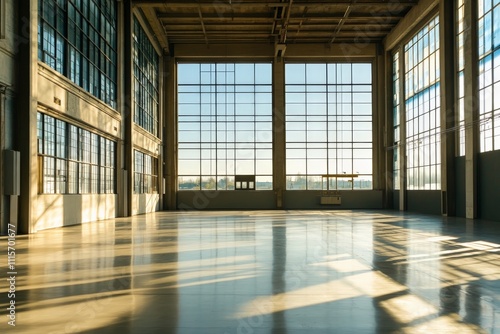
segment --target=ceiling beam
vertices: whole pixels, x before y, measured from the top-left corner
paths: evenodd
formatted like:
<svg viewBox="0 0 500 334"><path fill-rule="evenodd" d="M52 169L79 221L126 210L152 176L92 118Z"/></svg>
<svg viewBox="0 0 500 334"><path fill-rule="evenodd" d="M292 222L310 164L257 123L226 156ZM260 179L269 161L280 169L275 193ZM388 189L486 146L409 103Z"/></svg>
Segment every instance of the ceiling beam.
<svg viewBox="0 0 500 334"><path fill-rule="evenodd" d="M250 45L244 42L242 43L225 43L215 44L215 47L202 44L185 43L180 45L176 48L176 56L180 59L229 58L237 59L239 58L248 60L257 59L266 59L271 60L274 55L274 49L272 45L264 42L259 44L254 43ZM348 45L334 45L330 48L326 48L322 42L315 45L307 44L300 44L290 45L285 57L292 58L302 58L306 57L327 59L342 59L347 56L353 58L364 58L365 60L376 56L377 49L377 45L374 43L365 44L360 46L353 45L352 47Z"/></svg>
<svg viewBox="0 0 500 334"><path fill-rule="evenodd" d="M385 49L388 51L392 49L414 29L419 25L422 20L433 12L437 10L439 4L439 0L421 0L418 6L414 7L408 13L396 26L390 34L389 33L384 42Z"/></svg>
<svg viewBox="0 0 500 334"><path fill-rule="evenodd" d="M242 22L242 23L227 24L223 23L205 23L205 26L208 30L212 27L222 27L226 29L231 28L229 29L235 28L252 26L253 27L266 27L266 30L270 25L271 27L271 22L267 22L251 23L252 24ZM197 22L181 22L173 24L174 23L165 24L165 26L170 28L195 27L200 25L199 21ZM328 26L326 25L313 25L316 26Z"/></svg>
<svg viewBox="0 0 500 334"><path fill-rule="evenodd" d="M282 8L277 8L279 7L275 8L273 13L274 17L273 16L273 21L271 29L271 34L274 34L276 29L278 20L282 18L280 17L279 19L278 16L280 16L280 11L282 14ZM267 23L268 19L266 16L266 21Z"/></svg>
<svg viewBox="0 0 500 334"><path fill-rule="evenodd" d="M383 0L377 1L367 0L211 0L132 0L133 5L145 13L162 46L193 41L198 44L201 37L206 45L226 39L244 41L246 37L250 43L258 41L276 44L284 44L308 41L314 43L320 40L328 45L351 39L352 42L361 36L378 41L389 33L394 27L418 1L414 0Z"/></svg>
<svg viewBox="0 0 500 334"><path fill-rule="evenodd" d="M349 16L352 10L352 6L350 3L347 7L343 17L338 24L338 25L330 41L329 42L330 46L333 42L334 44L335 39L340 32L346 20Z"/></svg>
<svg viewBox="0 0 500 334"><path fill-rule="evenodd" d="M204 22L203 17L201 10L201 6L198 6L198 12L201 25L202 29L205 39L206 44L208 45L208 39L206 30Z"/></svg>
<svg viewBox="0 0 500 334"><path fill-rule="evenodd" d="M167 33L164 26L163 26L159 20L155 19L156 17L155 9L153 8L145 8L143 11L150 24L153 31L165 53L168 54L170 53L168 37Z"/></svg>
<svg viewBox="0 0 500 334"><path fill-rule="evenodd" d="M302 14L302 18L300 18L299 25L296 32L296 37L298 36L302 27L304 21L306 17L306 15L308 11L308 7L305 7Z"/></svg>
<svg viewBox="0 0 500 334"><path fill-rule="evenodd" d="M286 9L286 18L284 21L280 30L280 38L279 43L281 44L285 44L286 42L288 30L288 25L290 20L292 4L293 4L293 0L289 0L289 5Z"/></svg>
<svg viewBox="0 0 500 334"><path fill-rule="evenodd" d="M275 37L280 35L274 34L270 34L265 31L231 31L225 32L221 31L217 32L207 32L206 35L210 38L218 36L222 37L245 36L258 36ZM350 36L354 38L358 38L361 36L365 37L366 36L385 36L384 31L370 31L366 32L352 31L342 31L337 34L337 36ZM183 37L188 38L191 36L197 37L201 36L205 37L205 34L199 31L173 31L169 33L170 39L173 39L177 37ZM326 38L331 37L331 31L314 31L312 32L302 32L300 37L317 36Z"/></svg>
<svg viewBox="0 0 500 334"><path fill-rule="evenodd" d="M263 43L271 45L271 43L269 43L269 39L260 37L251 38L247 37L242 37L234 36L236 37L216 38L211 38L211 45L222 43L224 44L245 43ZM302 44L327 44L329 40L329 37L306 37L304 38L293 38L288 45L289 48L291 45ZM201 44L205 45L203 35L199 38L185 39L181 38L177 39L172 38L171 42L177 45L180 44ZM332 47L340 43L344 43L349 44L351 43L359 45L359 42L356 42L353 37L347 37L340 37L336 38L336 43L332 44ZM378 43L383 41L384 36L375 36L370 38L370 42L374 43Z"/></svg>
<svg viewBox="0 0 500 334"><path fill-rule="evenodd" d="M227 3L215 2L213 0L205 1L179 1L157 0L133 0L134 5L143 7L150 6L156 7L179 8L198 7L196 6L206 7L227 8L238 7L286 7L290 6L290 3L284 2L237 2L231 3L228 1ZM297 6L325 6L348 5L352 2L348 0L338 0L334 1L328 0L316 0L314 1L295 1ZM389 6L392 4L384 2L369 0L358 0L354 5L360 6L367 5L382 5ZM417 4L419 0L398 0L397 4L402 5L413 6Z"/></svg>
<svg viewBox="0 0 500 334"><path fill-rule="evenodd" d="M205 23L205 27L207 30L216 29L228 30L233 29L245 29L243 28L253 27L257 29L265 29L269 30L270 23L247 24L243 23L233 24L229 25L222 23ZM334 21L327 24L303 23L292 23L288 25L289 32L293 29L306 31L311 30L319 30L323 29L332 31L337 24L338 23ZM393 27L393 24L383 23L373 23L367 22L362 24L345 22L343 26L344 29L353 29L357 28L365 30L369 28L388 27ZM194 22L192 23L163 24L166 30L183 30L188 29L192 30L198 28L200 24L199 22Z"/></svg>
<svg viewBox="0 0 500 334"><path fill-rule="evenodd" d="M181 36L185 37L194 36L207 36L211 38L214 36L234 36L238 35L247 36L253 35L251 36L280 36L277 34L270 34L269 32L263 31L247 30L249 31L215 31L203 33L199 31L185 31L170 31L169 34L170 38Z"/></svg>
<svg viewBox="0 0 500 334"><path fill-rule="evenodd" d="M210 13L205 13L203 16L205 22L214 20L227 21L249 20L260 21L280 20L282 18L278 18L273 15L245 14L239 14L235 16L226 16ZM398 20L404 17L403 15L398 15L388 12L386 13L375 13L367 15L356 14L352 13L347 19L348 21L381 19L388 20ZM308 14L307 16L295 17L290 17L290 21L300 21L304 20L311 21L325 21L343 17L344 12L338 13L330 13L327 17L323 14ZM185 13L181 14L165 13L157 13L158 20L159 19L172 22L192 19L195 20L199 18L198 14Z"/></svg>

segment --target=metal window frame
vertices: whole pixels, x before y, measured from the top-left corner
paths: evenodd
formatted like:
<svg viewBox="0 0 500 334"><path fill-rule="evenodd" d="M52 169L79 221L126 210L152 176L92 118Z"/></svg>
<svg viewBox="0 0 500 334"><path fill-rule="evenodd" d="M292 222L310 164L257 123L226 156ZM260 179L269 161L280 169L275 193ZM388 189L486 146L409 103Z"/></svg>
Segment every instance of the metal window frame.
<svg viewBox="0 0 500 334"><path fill-rule="evenodd" d="M287 88L295 86L304 86L304 91L294 91L294 93L301 93L305 94L305 100L306 110L304 114L306 126L310 122L307 118L308 114L307 110L308 100L307 102L308 86L325 86L326 102L324 103L328 110L330 89L328 87L335 86L351 86L350 91L336 90L335 94L351 93L350 94L361 92L352 88L359 86L370 86L370 91L363 93L368 93L373 96L374 85L373 78L370 84L362 83L353 83L352 77L353 65L360 64L369 64L373 70L374 63L369 61L351 62L331 62L290 62L285 64L304 65L304 82L298 83L285 83L285 115L287 115L287 111L289 104L286 100L286 96L288 92ZM354 120L355 115L351 113L352 118L350 122L351 126L351 130L347 130L351 133L351 141L331 141L328 134L331 126L339 121L330 121L328 111L325 116L327 128L326 129L327 136L325 141L317 142L318 146L320 144L326 145L321 148L326 150L327 170L327 174L335 174L340 171L330 171L329 160L336 160L338 167L339 159L336 155L335 159L329 157L330 145L341 145L348 144L351 146L344 149L351 150L351 169L353 169L355 144L371 144L370 149L372 153L372 174L359 174L352 170L349 174L356 173L360 178L364 176L371 178L371 188L355 188L353 179L350 183L350 187L338 188L334 190L369 190L373 189L373 138L370 142L362 141L355 141L354 136L355 124L369 122L366 120ZM286 189L291 191L298 190L322 190L323 182L322 177L325 173L312 174L308 172L307 161L309 160L308 151L312 148L308 148L308 144L313 143L308 141L306 129L306 138L304 142L294 142L286 141L286 150L288 151L293 144L300 144L304 145L300 149L305 150L306 154L305 158L306 162L306 173L299 175L305 177L305 188L294 188L289 185L288 178L300 176L285 172L287 180L286 185ZM328 65L336 65L335 72L338 65L350 65L351 79L349 83L337 83L333 84L328 82ZM323 84L307 84L307 64L317 64L325 66L327 81ZM316 178L322 187L309 187L309 178ZM371 103L372 107L371 119L370 122L373 122L373 106L374 102L372 97ZM304 123L301 121L291 121L287 120L285 124L296 123ZM350 106L354 106L354 101L351 99ZM339 101L335 101L335 106L340 105ZM373 127L371 131L373 136Z"/></svg>
<svg viewBox="0 0 500 334"><path fill-rule="evenodd" d="M419 113L419 105L415 105L426 91L439 86L441 81L441 76L435 78L435 81L431 82L427 85L424 84L416 90L409 91L406 85L409 77L409 73L418 69L419 65L424 63L424 61L440 50L439 39L439 27L440 29L439 15L435 15L424 24L421 27L404 45L403 50L403 57L407 58L407 53L412 52L417 55L413 57L413 65L409 64L405 61L404 75L405 91L401 101L406 105L408 101L413 100L413 107L405 108L407 116L413 111L413 117L406 117L406 139L405 137L407 162L406 166L407 182L406 186L408 190L441 190L441 182L438 182L438 175L441 180L440 161L440 154L441 150L440 143L440 128L439 117L435 124L434 128L430 128L430 122L428 128L420 129L419 117L426 116L436 111L438 117L441 109L439 101L439 106L424 108L423 113ZM435 48L434 53L429 53L427 57L423 56L424 49L419 47L419 42L423 40L424 36L429 35L428 27L432 24L435 36ZM429 182L430 189L426 188L425 183L422 189L420 185L421 181L420 179L426 168L435 169L436 183ZM429 146L435 146L434 154L436 154L435 163L432 163L431 155L433 150L419 148L422 139L429 140ZM423 164L419 161L415 162L410 156L417 153L427 155L428 164ZM440 73L440 67L439 58L435 58L435 71ZM410 137L408 129L412 123L417 129L417 132L413 131ZM410 184L410 180L415 182L415 175L419 175L416 179L417 184ZM441 94L439 89L435 89L436 97ZM436 98L436 104L439 99Z"/></svg>
<svg viewBox="0 0 500 334"><path fill-rule="evenodd" d="M266 141L257 141L257 124L269 124L272 130L272 112L268 115L258 115L257 110L259 105L255 98L256 94L263 93L272 94L272 80L268 83L256 83L256 65L269 65L269 70L272 76L272 62L238 61L229 61L193 62L181 62L177 64L191 64L199 66L199 83L181 84L177 83L177 87L199 87L197 93L200 97L200 113L196 116L200 119L196 121L182 121L182 115L178 116L178 123L199 123L198 131L201 135L203 122L201 109L202 101L202 94L212 94L216 97L216 101L210 101L209 105L214 108L215 113L210 116L214 118L215 129L209 130L216 137L209 143L216 156L208 160L215 164L215 171L209 174L203 173L202 164L202 154L203 146L208 144L201 140L196 142L185 142L179 141L179 151L183 150L182 145L187 144L197 145L196 149L200 151L200 156L192 162L198 162L200 171L199 175L183 174L179 171L178 179L191 177L199 180L199 190L226 190L231 191L236 190L235 178L237 174L236 162L243 159L238 159L236 153L239 147L243 149L254 150L253 158L247 160L253 160L253 175L256 179L254 187L257 191L257 177L272 177L272 170L267 174L257 173L257 167L258 161L272 161L272 157L268 159L258 159L256 152L260 149L272 150L272 136ZM253 104L253 113L242 117L248 117L237 120L237 115L232 116L220 115L217 111L217 93L234 93L234 101L230 102L224 101L224 105L233 105L236 111L237 102L236 93L246 93L254 95ZM253 83L236 83L235 79L233 83L218 83L217 78L218 73L236 73L236 67L239 64L253 65ZM232 158L223 158L225 162L232 161L234 165L234 173L227 172L219 174L217 170L217 158L218 150L223 150L226 157L228 156L228 152L235 153ZM253 141L245 142L239 142L236 137L237 131L237 124L243 124L253 122ZM231 131L234 136L234 140L218 141L217 130L219 124L224 124L226 136ZM215 189L203 188L204 179L215 177ZM203 73L210 73L210 83L202 83L202 77ZM238 92L238 88L251 86L253 90L246 92ZM219 186L219 179L225 179L224 187ZM227 124L233 124L235 129L227 130ZM202 87L210 87L208 92L203 91ZM178 181L178 190L183 191L180 183ZM235 184L229 188L228 185L231 181ZM178 98L178 106L182 104ZM178 94L183 94L178 88ZM219 117L224 117L224 120L219 120ZM224 69L217 68L224 65ZM233 120L226 119L233 116ZM257 87L263 88L261 92ZM223 91L216 89L221 87ZM243 148L246 144L249 148Z"/></svg>

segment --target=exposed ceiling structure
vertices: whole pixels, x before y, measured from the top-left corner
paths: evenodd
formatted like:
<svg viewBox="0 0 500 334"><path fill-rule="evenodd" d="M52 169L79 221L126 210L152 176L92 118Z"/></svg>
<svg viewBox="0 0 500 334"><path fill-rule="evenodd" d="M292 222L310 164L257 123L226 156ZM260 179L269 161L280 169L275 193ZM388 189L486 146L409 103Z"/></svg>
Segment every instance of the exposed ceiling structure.
<svg viewBox="0 0 500 334"><path fill-rule="evenodd" d="M384 0L380 1L356 0L349 1L333 0L328 1L312 0L199 0L134 0L133 5L140 8L149 22L159 41L167 51L170 44L266 43L273 43L277 45L285 45L293 43L310 43L331 44L339 42L350 43L373 41L381 41L413 6L417 4L418 0Z"/></svg>

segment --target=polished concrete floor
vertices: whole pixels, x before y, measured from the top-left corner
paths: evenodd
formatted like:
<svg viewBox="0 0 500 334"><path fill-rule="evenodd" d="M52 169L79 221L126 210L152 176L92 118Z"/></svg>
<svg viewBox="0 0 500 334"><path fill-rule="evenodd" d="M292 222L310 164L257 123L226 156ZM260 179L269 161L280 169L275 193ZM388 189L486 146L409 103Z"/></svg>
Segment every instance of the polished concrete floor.
<svg viewBox="0 0 500 334"><path fill-rule="evenodd" d="M29 236L18 236L16 242L16 328L7 325L7 239L0 238L0 279L0 333L31 333L42 334L77 333L193 333L241 334L280 333L500 333L500 223L404 214L388 211L254 211L246 212L165 212L48 230Z"/></svg>

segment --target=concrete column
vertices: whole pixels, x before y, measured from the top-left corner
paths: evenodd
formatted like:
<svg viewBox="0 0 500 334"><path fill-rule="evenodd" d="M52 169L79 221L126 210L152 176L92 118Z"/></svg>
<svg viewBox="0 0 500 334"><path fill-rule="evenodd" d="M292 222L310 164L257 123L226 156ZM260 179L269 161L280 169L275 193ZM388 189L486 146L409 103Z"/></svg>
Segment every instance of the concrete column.
<svg viewBox="0 0 500 334"><path fill-rule="evenodd" d="M385 148L384 141L386 101L385 98L386 94L385 77L386 69L384 49L382 45L378 45L377 50L377 54L373 65L372 76L373 87L372 94L374 96L373 123L373 189L383 190L385 195L387 193L386 184L383 180L387 174L385 160ZM384 202L386 202L386 197L384 194Z"/></svg>
<svg viewBox="0 0 500 334"><path fill-rule="evenodd" d="M177 210L177 166L178 152L177 147L178 143L177 138L177 92L176 85L177 81L176 70L176 63L174 57L163 57L164 61L164 73L163 84L165 121L164 134L163 138L164 142L164 154L165 162L164 175L166 186L165 192L164 209L173 210Z"/></svg>
<svg viewBox="0 0 500 334"><path fill-rule="evenodd" d="M164 206L165 195L164 182L163 183L164 175L164 169L165 153L164 149L165 143L165 125L164 100L165 90L161 89L161 87L164 87L164 82L165 64L163 59L167 56L163 53L159 58L159 67L158 71L159 73L158 77L159 83L159 104L158 108L159 112L158 117L158 132L157 136L161 139L158 150L158 168L157 172L158 178L159 208L159 210L163 210Z"/></svg>
<svg viewBox="0 0 500 334"><path fill-rule="evenodd" d="M125 121L127 109L128 98L125 91L125 85L126 75L124 65L125 58L124 54L128 51L124 47L124 22L125 18L124 13L124 2L117 2L118 23L117 34L117 53L118 57L117 80L117 100L118 110L122 116L121 132L119 134L120 138L117 142L116 153L116 187L118 200L117 209L117 217L124 217L128 215L127 208L127 201L128 203L127 192L128 185L126 178L124 153L125 155L125 144L124 140L125 136Z"/></svg>
<svg viewBox="0 0 500 334"><path fill-rule="evenodd" d="M406 211L407 207L407 155L406 139L407 135L406 126L406 115L405 92L405 55L403 46L399 46L399 79L400 113L400 139L399 162L400 180L399 203L399 207L400 211Z"/></svg>
<svg viewBox="0 0 500 334"><path fill-rule="evenodd" d="M394 151L397 148L391 149L387 149L388 147L392 147L394 143L393 100L394 95L392 66L393 62L392 55L390 52L384 52L384 60L385 65L384 72L382 75L384 82L385 91L380 92L384 98L386 108L382 111L385 116L384 123L384 133L383 152L385 180L385 185L384 208L393 208L393 200L395 184L394 183L393 167Z"/></svg>
<svg viewBox="0 0 500 334"><path fill-rule="evenodd" d="M479 130L478 126L479 112L478 75L478 57L477 53L478 47L477 22L477 0L465 0L464 3L464 63L465 67L464 71L465 93L465 158L465 192L466 218L473 219L477 218L477 156L479 152Z"/></svg>
<svg viewBox="0 0 500 334"><path fill-rule="evenodd" d="M456 150L455 143L456 133L453 129L455 125L455 79L456 75L455 66L455 41L456 37L455 30L455 1L444 0L440 0L439 8L440 44L440 60L441 75L440 82L441 104L440 112L441 138L441 209L443 215L448 216L455 216L455 205L456 201L455 182L455 154Z"/></svg>
<svg viewBox="0 0 500 334"><path fill-rule="evenodd" d="M273 64L273 188L276 198L276 209L284 209L284 198L286 187L286 152L285 145L286 141L285 134L285 82L284 78L285 72L285 66L284 59L280 57L275 57Z"/></svg>
<svg viewBox="0 0 500 334"><path fill-rule="evenodd" d="M32 213L36 205L38 194L37 184L38 180L37 139L37 110L38 88L37 82L38 70L38 0L28 0L18 7L19 18L18 23L18 33L23 43L18 43L19 51L17 59L21 65L17 67L17 81L23 88L18 90L18 108L16 122L16 148L21 154L21 168L20 172L21 182L21 193L19 199L19 212L18 233L24 234L35 232L35 223L32 217Z"/></svg>
<svg viewBox="0 0 500 334"><path fill-rule="evenodd" d="M129 217L132 213L132 201L134 184L133 181L134 154L133 149L133 129L134 123L133 119L134 115L133 94L133 81L134 75L133 68L132 51L133 45L132 41L133 31L133 17L131 0L125 0L123 3L123 40L120 39L120 43L123 43L123 86L122 121L124 129L123 145L124 149L123 155L124 159L124 169L123 176L125 180L126 187L124 197L125 201L126 213Z"/></svg>
<svg viewBox="0 0 500 334"><path fill-rule="evenodd" d="M0 180L2 180L0 183L0 235L5 235L7 232L7 221L8 221L6 213L7 203L7 196L4 195L3 176L3 168L3 152L5 148L5 135L6 129L5 122L5 112L6 114L5 105L5 98L4 89L0 84Z"/></svg>

